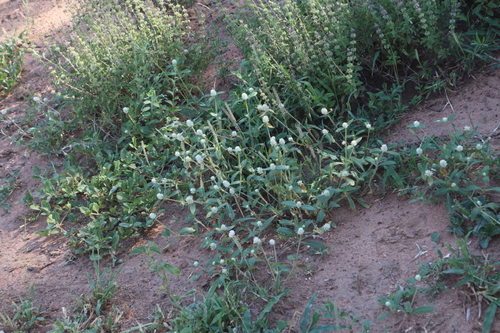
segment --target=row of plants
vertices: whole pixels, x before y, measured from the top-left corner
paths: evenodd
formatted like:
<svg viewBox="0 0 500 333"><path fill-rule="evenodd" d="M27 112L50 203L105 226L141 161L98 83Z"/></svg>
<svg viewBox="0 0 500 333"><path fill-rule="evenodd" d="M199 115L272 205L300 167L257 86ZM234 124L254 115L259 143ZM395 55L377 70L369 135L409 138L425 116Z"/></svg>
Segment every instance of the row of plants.
<svg viewBox="0 0 500 333"><path fill-rule="evenodd" d="M416 121L408 126L420 143L410 146L384 143L379 134L406 106L400 96L410 81L420 90L413 104L452 81L461 74L442 58L468 63L470 59L482 59L499 45L495 24L484 18L485 11L498 9L475 6L470 17L459 1L449 0L440 8L432 1L365 1L326 3L320 1L248 2L249 7L262 12L257 16L247 11L228 18L232 33L247 56L236 76L240 79L233 90L225 92L196 84L203 69L217 54L209 31L192 30L188 11L175 2L154 3L132 0L122 3L92 0L74 10L74 25L62 42L56 42L46 54L38 54L53 74L54 97L34 95L30 114L37 114L21 133L32 150L65 156L65 165L46 170L35 169L35 177L42 184L38 191L27 191L24 199L36 216L45 215L47 226L42 235L64 234L76 252L89 254L96 263L108 254L116 265L121 241L161 223L164 205L172 202L189 208L188 226L179 233L205 237L201 245L214 252L203 268L214 280L209 296L186 307L169 290L167 277L180 271L158 258L159 250L155 243L135 250L132 254L147 254L153 270L159 273L175 311L166 318L159 307L152 322L136 328L139 332L160 328L179 332L214 331L282 331L288 323L280 322L271 330L268 320L273 308L289 291L286 280L300 268L303 245L324 256L329 248L311 237L336 227L331 212L340 205L365 206L363 194L395 191L429 202L445 196L451 223L450 230L461 236L473 232L485 248L493 236L499 233L499 211L490 182L497 178L500 159L487 140L478 142L474 125L459 130L453 124L453 117L434 120L450 128L449 138L436 138L425 134L425 122ZM99 289L90 308L83 305L55 325L62 331L99 331L101 326L89 327L87 318L102 319L101 311L115 290L114 284L100 282L92 287ZM366 331L370 326L331 304L312 314L313 296L300 325L302 333L333 330L332 326L316 327L320 317L348 319ZM409 313L421 313L430 308L406 308L407 297L414 297L416 289L391 297L393 312L401 306ZM291 239L295 244L286 261L276 256L276 245ZM119 311L112 310L101 324L112 330L119 320ZM246 305L255 297L267 303L257 315ZM473 53L470 35L473 27L483 41ZM256 267L267 267L270 284L254 273ZM23 123L4 112L2 120ZM444 77L430 85L435 72ZM167 227L162 235L169 237L171 232ZM382 83L374 81L373 76L382 77ZM244 24L231 24L236 17ZM261 29L269 24L276 29Z"/></svg>

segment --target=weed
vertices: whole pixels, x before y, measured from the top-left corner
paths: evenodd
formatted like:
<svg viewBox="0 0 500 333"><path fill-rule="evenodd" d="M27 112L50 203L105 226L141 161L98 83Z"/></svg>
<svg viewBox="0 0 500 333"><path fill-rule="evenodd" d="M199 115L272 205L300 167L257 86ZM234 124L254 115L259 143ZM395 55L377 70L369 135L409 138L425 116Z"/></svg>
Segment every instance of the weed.
<svg viewBox="0 0 500 333"><path fill-rule="evenodd" d="M6 95L16 86L22 71L24 61L23 57L25 51L22 44L25 38L24 36L25 32L20 33L19 37L8 37L4 31L5 41L0 43L0 95Z"/></svg>
<svg viewBox="0 0 500 333"><path fill-rule="evenodd" d="M9 316L6 314L0 313L1 325L6 326L12 329L16 332L24 333L31 332L36 328L39 323L45 321L44 317L41 316L43 313L40 305L36 306L33 304L34 290L35 286L33 284L30 290L28 299L24 300L20 299L19 305L12 300L12 304L14 311L14 316Z"/></svg>
<svg viewBox="0 0 500 333"><path fill-rule="evenodd" d="M482 258L471 254L468 246L469 232L464 239L456 238L457 247L455 248L446 243L446 248L451 252L448 256L443 256L442 252L435 246L440 259L434 263L422 264L419 273L424 274L426 278L432 277L433 281L429 284L429 288L434 294L443 289L444 285L443 279L445 275L449 275L457 277L459 281L454 287L464 287L475 296L478 301L479 313L479 317L481 317L481 308L484 301L488 306L483 320L482 329L483 333L489 332L493 323L497 309L500 303L498 298L500 294L500 286L498 282L500 278L499 263L493 261L485 254Z"/></svg>
<svg viewBox="0 0 500 333"><path fill-rule="evenodd" d="M10 212L10 205L6 202L7 200L14 191L15 189L15 183L20 170L16 170L7 178L3 179L4 184L0 187L0 206L8 212Z"/></svg>
<svg viewBox="0 0 500 333"><path fill-rule="evenodd" d="M357 327L363 329L356 332L370 332L370 320L363 320L359 318L353 313L340 310L335 304L330 301L324 304L324 308L319 307L315 307L313 312L313 305L318 294L317 292L311 298L305 308L299 323L299 328L301 333L318 332L327 332L347 330L347 331L352 332ZM324 316L324 320L326 320L334 324L322 325L318 325L322 315Z"/></svg>

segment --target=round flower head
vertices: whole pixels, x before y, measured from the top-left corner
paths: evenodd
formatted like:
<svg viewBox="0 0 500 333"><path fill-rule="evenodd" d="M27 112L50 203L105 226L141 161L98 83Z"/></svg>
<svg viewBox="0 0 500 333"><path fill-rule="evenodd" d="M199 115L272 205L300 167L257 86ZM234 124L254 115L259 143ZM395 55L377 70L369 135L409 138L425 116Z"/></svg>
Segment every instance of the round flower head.
<svg viewBox="0 0 500 333"><path fill-rule="evenodd" d="M273 163L270 164L270 169L273 170L277 169L276 168L276 165Z"/></svg>
<svg viewBox="0 0 500 333"><path fill-rule="evenodd" d="M194 125L193 121L192 120L188 120L187 119L186 124L188 127L193 127Z"/></svg>
<svg viewBox="0 0 500 333"><path fill-rule="evenodd" d="M275 240L273 239L272 238L269 242L270 245L273 246L275 245Z"/></svg>
<svg viewBox="0 0 500 333"><path fill-rule="evenodd" d="M326 108L322 108L321 111L321 112L323 115L327 115L328 114L328 110Z"/></svg>
<svg viewBox="0 0 500 333"><path fill-rule="evenodd" d="M129 112L129 108L128 107L124 107L122 110L124 114L127 114Z"/></svg>
<svg viewBox="0 0 500 333"><path fill-rule="evenodd" d="M217 93L215 89L211 89L210 94L213 98L214 97L218 94Z"/></svg>
<svg viewBox="0 0 500 333"><path fill-rule="evenodd" d="M301 208L302 204L302 202L301 201L297 201L296 203L296 207L299 208Z"/></svg>
<svg viewBox="0 0 500 333"><path fill-rule="evenodd" d="M459 145L456 147L457 152L458 151L459 152L463 151L463 146Z"/></svg>
<svg viewBox="0 0 500 333"><path fill-rule="evenodd" d="M156 218L156 214L154 213L150 213L149 216L149 218L154 219Z"/></svg>
<svg viewBox="0 0 500 333"><path fill-rule="evenodd" d="M367 129L371 129L372 128L371 124L368 123L365 125Z"/></svg>
<svg viewBox="0 0 500 333"><path fill-rule="evenodd" d="M210 242L210 246L209 244L211 250L215 250L217 246L213 241L211 244Z"/></svg>
<svg viewBox="0 0 500 333"><path fill-rule="evenodd" d="M420 124L420 122L418 121L414 121L413 125L416 127L418 127Z"/></svg>
<svg viewBox="0 0 500 333"><path fill-rule="evenodd" d="M425 176L427 177L431 177L433 174L434 173L430 170L426 170L425 172Z"/></svg>
<svg viewBox="0 0 500 333"><path fill-rule="evenodd" d="M262 222L261 221L257 221L256 223L257 227L260 227L258 228L262 227Z"/></svg>
<svg viewBox="0 0 500 333"><path fill-rule="evenodd" d="M222 224L220 229L223 231L226 231L227 230L227 226L224 224Z"/></svg>
<svg viewBox="0 0 500 333"><path fill-rule="evenodd" d="M447 165L447 161L445 160L440 160L440 161L439 163L442 168L445 168Z"/></svg>
<svg viewBox="0 0 500 333"><path fill-rule="evenodd" d="M423 151L420 147L416 149L416 153L419 155L420 155L424 152Z"/></svg>
<svg viewBox="0 0 500 333"><path fill-rule="evenodd" d="M164 196L162 193L158 193L157 196L158 199L161 200L165 197Z"/></svg>
<svg viewBox="0 0 500 333"><path fill-rule="evenodd" d="M186 199L186 203L190 205L194 203L194 201L193 196L188 196Z"/></svg>
<svg viewBox="0 0 500 333"><path fill-rule="evenodd" d="M464 129L464 131L470 131L471 127L470 129L470 126L465 126Z"/></svg>
<svg viewBox="0 0 500 333"><path fill-rule="evenodd" d="M327 224L323 225L323 230L326 231L330 230L331 226L329 223L325 223Z"/></svg>
<svg viewBox="0 0 500 333"><path fill-rule="evenodd" d="M386 144L383 144L380 149L381 149L382 152L387 152L388 150L388 148Z"/></svg>
<svg viewBox="0 0 500 333"><path fill-rule="evenodd" d="M234 230L230 230L228 235L230 238L234 238L235 236L235 231Z"/></svg>
<svg viewBox="0 0 500 333"><path fill-rule="evenodd" d="M230 182L226 180L223 181L223 186L225 186L227 188L231 187L230 186Z"/></svg>
<svg viewBox="0 0 500 333"><path fill-rule="evenodd" d="M242 93L241 97L243 100L247 100L248 99L248 95L246 93Z"/></svg>
<svg viewBox="0 0 500 333"><path fill-rule="evenodd" d="M348 123L346 122L345 121L342 125L343 128L346 129L348 128Z"/></svg>
<svg viewBox="0 0 500 333"><path fill-rule="evenodd" d="M300 237L302 235L304 234L304 229L302 228L298 228L297 233Z"/></svg>
<svg viewBox="0 0 500 333"><path fill-rule="evenodd" d="M1 112L2 115L6 115L7 114L7 110L6 109L2 109Z"/></svg>
<svg viewBox="0 0 500 333"><path fill-rule="evenodd" d="M254 237L253 242L255 244L259 244L261 242L260 238L256 237Z"/></svg>
<svg viewBox="0 0 500 333"><path fill-rule="evenodd" d="M177 65L177 60L175 59L172 60L172 65L175 65L173 66Z"/></svg>
<svg viewBox="0 0 500 333"><path fill-rule="evenodd" d="M240 153L241 151L241 150L240 146L236 146L234 149L235 153Z"/></svg>
<svg viewBox="0 0 500 333"><path fill-rule="evenodd" d="M266 124L270 123L269 122L269 117L265 115L262 117L262 122Z"/></svg>
<svg viewBox="0 0 500 333"><path fill-rule="evenodd" d="M214 215L215 214L218 212L218 208L214 206L212 208L211 206L211 211Z"/></svg>
<svg viewBox="0 0 500 333"><path fill-rule="evenodd" d="M329 133L328 130L324 129L323 128L322 133L323 135L327 135Z"/></svg>

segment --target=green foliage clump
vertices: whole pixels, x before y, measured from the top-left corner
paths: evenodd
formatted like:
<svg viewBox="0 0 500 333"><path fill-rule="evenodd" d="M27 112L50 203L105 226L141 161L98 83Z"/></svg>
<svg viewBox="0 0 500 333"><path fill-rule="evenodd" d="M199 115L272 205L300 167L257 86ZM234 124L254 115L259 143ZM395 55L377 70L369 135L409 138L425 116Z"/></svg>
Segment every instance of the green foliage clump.
<svg viewBox="0 0 500 333"><path fill-rule="evenodd" d="M122 108L126 107L138 112L147 93L154 91L162 98L161 103L173 107L178 103L178 98L183 92L170 80L175 68L179 78L186 79L204 63L200 58L202 43L193 43L204 38L200 35L193 35L185 9L169 1L161 3L161 6L153 6L145 2L137 0L127 1L121 4L111 0L105 1L92 0L75 9L73 16L73 28L65 35L64 39L51 48L48 54L41 55L52 70L53 83L62 100L62 104L70 107L73 120L73 130L77 125L79 129L96 129L109 136L123 120ZM181 70L187 67L191 70Z"/></svg>
<svg viewBox="0 0 500 333"><path fill-rule="evenodd" d="M5 36L6 41L0 43L0 96L8 94L16 85L21 74L24 61L24 48L20 45L23 39L24 32L17 38Z"/></svg>
<svg viewBox="0 0 500 333"><path fill-rule="evenodd" d="M392 114L403 111L406 107L401 104L403 91L410 86L415 87L420 94L425 96L455 82L462 71L472 66L472 62L464 62L464 67L455 65L464 58L473 59L484 51L482 47L471 54L463 50L462 44L466 44L470 41L461 37L462 33L457 27L461 9L459 0L432 1L428 0L399 1L385 0L327 1L320 0L272 2L255 0L249 2L249 11L232 21L231 30L261 84L265 89L276 85L286 104L291 106L293 114L304 119L316 119L320 108L325 107L333 110L336 117L347 118L347 112L363 108L375 124L382 124L390 119ZM391 103L379 104L379 100L387 100ZM412 102L416 103L421 98L417 96Z"/></svg>

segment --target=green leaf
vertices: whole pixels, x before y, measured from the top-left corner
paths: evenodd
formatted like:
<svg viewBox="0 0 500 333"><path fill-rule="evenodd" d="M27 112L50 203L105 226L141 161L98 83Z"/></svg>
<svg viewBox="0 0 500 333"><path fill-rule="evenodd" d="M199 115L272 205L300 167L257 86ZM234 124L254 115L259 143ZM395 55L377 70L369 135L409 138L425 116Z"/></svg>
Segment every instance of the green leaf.
<svg viewBox="0 0 500 333"><path fill-rule="evenodd" d="M440 233L438 232L433 232L431 235L431 241L433 241L435 243L439 243L440 239Z"/></svg>
<svg viewBox="0 0 500 333"><path fill-rule="evenodd" d="M312 308L313 305L315 300L318 295L318 293L315 293L310 300L306 306L304 310L304 312L300 321L300 331L303 332L307 332L308 325L311 312Z"/></svg>
<svg viewBox="0 0 500 333"><path fill-rule="evenodd" d="M143 246L139 246L141 247L138 247L132 250L129 254L132 255L142 254L146 253L146 248Z"/></svg>
<svg viewBox="0 0 500 333"><path fill-rule="evenodd" d="M386 318L391 315L391 312L387 312L385 313L380 316L379 316L377 320L380 321L384 320Z"/></svg>
<svg viewBox="0 0 500 333"><path fill-rule="evenodd" d="M434 307L430 306L421 306L411 311L411 314L419 314L426 313L434 311Z"/></svg>
<svg viewBox="0 0 500 333"><path fill-rule="evenodd" d="M308 245L317 250L323 250L327 247L324 244L318 241L303 241L304 244Z"/></svg>
<svg viewBox="0 0 500 333"><path fill-rule="evenodd" d="M491 302L491 303L486 312L485 317L483 323L483 328L482 333L486 333L490 332L492 324L495 318L496 311L498 306L497 302Z"/></svg>
<svg viewBox="0 0 500 333"><path fill-rule="evenodd" d="M291 229L283 227L281 227L277 229L277 232L280 233L284 234L288 236L294 236L294 232Z"/></svg>
<svg viewBox="0 0 500 333"><path fill-rule="evenodd" d="M164 266L167 271L173 275L180 275L180 269L172 266L173 265L168 264L164 264L166 265Z"/></svg>
<svg viewBox="0 0 500 333"><path fill-rule="evenodd" d="M302 204L301 209L304 210L316 211L317 209L316 207L309 205L303 205Z"/></svg>
<svg viewBox="0 0 500 333"><path fill-rule="evenodd" d="M188 234L195 233L196 230L194 228L190 227L184 227L186 228L182 228L178 233L182 235L183 234Z"/></svg>

